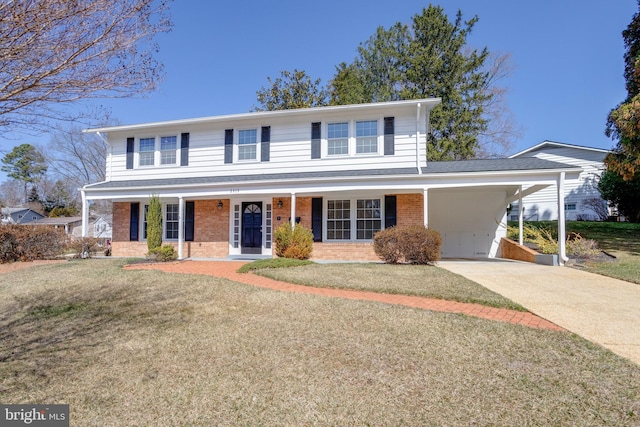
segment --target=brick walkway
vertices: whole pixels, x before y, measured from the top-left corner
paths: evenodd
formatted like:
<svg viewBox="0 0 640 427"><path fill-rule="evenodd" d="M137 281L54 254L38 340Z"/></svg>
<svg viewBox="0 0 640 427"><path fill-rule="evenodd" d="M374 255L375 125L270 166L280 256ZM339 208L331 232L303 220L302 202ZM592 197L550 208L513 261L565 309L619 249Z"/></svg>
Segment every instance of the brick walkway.
<svg viewBox="0 0 640 427"><path fill-rule="evenodd" d="M506 322L536 328L563 331L564 329L546 320L531 313L484 306L479 304L463 303L424 297L377 293L373 292L312 287L292 284L271 279L249 273L241 274L236 272L245 262L237 261L182 261L180 262L149 264L134 264L124 267L128 269L142 269L157 270L174 273L211 275L250 285L281 291L318 295L356 300L371 301L443 312L458 313L485 319Z"/></svg>

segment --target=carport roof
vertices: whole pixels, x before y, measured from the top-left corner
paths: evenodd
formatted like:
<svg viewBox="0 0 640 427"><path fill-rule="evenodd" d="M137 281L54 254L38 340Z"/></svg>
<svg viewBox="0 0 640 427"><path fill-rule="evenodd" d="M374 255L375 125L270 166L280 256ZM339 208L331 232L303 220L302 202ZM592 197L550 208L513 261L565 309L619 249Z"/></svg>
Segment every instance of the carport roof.
<svg viewBox="0 0 640 427"><path fill-rule="evenodd" d="M102 190L147 187L158 187L206 184L215 184L268 181L300 181L327 178L342 178L375 177L386 176L390 177L407 176L418 176L418 170L414 168L383 168L381 169L347 170L283 173L233 175L181 178L172 178L141 180L113 181L102 182L85 186L86 190ZM459 174L497 172L521 172L541 170L576 170L575 166L531 157L533 158L513 158L428 162L426 167L422 167L422 176L428 177L440 174Z"/></svg>

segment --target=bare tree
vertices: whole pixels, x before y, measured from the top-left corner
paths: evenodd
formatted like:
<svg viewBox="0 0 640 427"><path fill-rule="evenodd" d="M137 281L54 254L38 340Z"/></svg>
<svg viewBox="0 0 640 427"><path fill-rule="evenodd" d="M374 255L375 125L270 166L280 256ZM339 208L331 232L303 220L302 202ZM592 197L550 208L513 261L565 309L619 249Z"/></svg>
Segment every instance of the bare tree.
<svg viewBox="0 0 640 427"><path fill-rule="evenodd" d="M7 207L16 207L23 203L24 196L24 191L23 186L21 182L17 180L8 180L0 183L0 205Z"/></svg>
<svg viewBox="0 0 640 427"><path fill-rule="evenodd" d="M582 207L590 210L594 212L597 220L602 221L606 221L609 217L609 208L608 203L604 200L598 197L590 198L582 200Z"/></svg>
<svg viewBox="0 0 640 427"><path fill-rule="evenodd" d="M51 172L71 183L77 188L87 184L105 180L106 158L107 148L104 140L94 134L83 133L81 128L76 125L59 126L54 132L50 141L47 157Z"/></svg>
<svg viewBox="0 0 640 427"><path fill-rule="evenodd" d="M153 42L153 35L170 30L171 24L167 15L169 0L0 0L0 127L5 129L42 127L52 120L71 120L79 118L78 108L64 108L81 99L130 96L153 90L162 75L162 66L152 57L158 48Z"/></svg>
<svg viewBox="0 0 640 427"><path fill-rule="evenodd" d="M479 146L476 156L480 158L503 157L511 151L516 141L521 138L523 133L522 128L518 125L514 116L508 105L507 97L508 87L499 85L499 83L507 79L512 73L514 68L510 53L490 53L487 59L486 66L488 77L484 89L493 96L488 97L483 107L488 126L479 136Z"/></svg>

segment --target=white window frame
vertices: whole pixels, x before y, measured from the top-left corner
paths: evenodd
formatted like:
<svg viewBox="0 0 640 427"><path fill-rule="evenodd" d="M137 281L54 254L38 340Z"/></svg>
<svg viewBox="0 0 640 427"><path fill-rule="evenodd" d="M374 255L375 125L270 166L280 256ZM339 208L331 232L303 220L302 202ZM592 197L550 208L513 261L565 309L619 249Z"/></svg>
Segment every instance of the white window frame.
<svg viewBox="0 0 640 427"><path fill-rule="evenodd" d="M356 120L354 124L355 144L355 151L356 155L364 155L379 154L380 138L380 125L378 120ZM358 135L358 123L375 123L375 135ZM362 151L360 142L367 142L362 147L369 147L375 144L375 150ZM373 143L370 141L376 141ZM368 127L365 131L369 129Z"/></svg>
<svg viewBox="0 0 640 427"><path fill-rule="evenodd" d="M565 203L564 208L565 211L576 211L577 209L577 204L572 202L568 203Z"/></svg>
<svg viewBox="0 0 640 427"><path fill-rule="evenodd" d="M172 167L179 166L181 159L181 151L179 133L167 133L167 134L148 136L142 136L137 139L137 149L136 151L138 168L149 168ZM153 139L153 154L145 157L153 158L153 164L142 164L143 153L151 153L151 151L141 151L142 143L144 141L149 141ZM164 138L174 138L175 142L175 148L170 150L162 150L162 143ZM174 161L167 163L165 155L170 152L174 154L168 156Z"/></svg>
<svg viewBox="0 0 640 427"><path fill-rule="evenodd" d="M260 144L258 132L258 128L249 128L245 129L238 129L236 137L236 162L254 162L259 161ZM255 136L255 142L243 142L241 136L246 132L253 132ZM241 158L245 155L242 153L246 150L243 149L251 149L252 147L254 151L253 158Z"/></svg>
<svg viewBox="0 0 640 427"><path fill-rule="evenodd" d="M149 168L157 166L156 157L156 137L140 137L138 140L138 166L141 168ZM149 150L147 149L143 150L143 140L146 147L150 141L153 141L153 149ZM146 159L144 165L142 160L148 158L150 158L151 162L149 165ZM152 156L148 156L149 153Z"/></svg>
<svg viewBox="0 0 640 427"><path fill-rule="evenodd" d="M373 237L358 238L359 231L358 226L358 221L379 221L380 228L372 232L372 236L376 232L385 228L384 217L385 219L384 206L384 196L374 195L357 195L355 196L333 197L324 201L323 212L323 241L330 242L370 242ZM358 218L358 201L368 201L377 199L378 205L377 209L379 216L370 218ZM330 221L344 221L349 220L349 238L330 238ZM349 201L349 218L345 218L341 214L341 218L330 218L330 203L336 201ZM368 231L366 228L362 231Z"/></svg>
<svg viewBox="0 0 640 427"><path fill-rule="evenodd" d="M349 121L341 121L337 122L331 122L327 123L326 128L326 136L327 134L326 142L326 147L327 157L347 157L351 154L350 145L350 125ZM346 127L347 136L332 137L332 130L330 130L334 127L341 126ZM342 147L346 145L346 153L342 152L338 153L331 153L331 143L340 143Z"/></svg>
<svg viewBox="0 0 640 427"><path fill-rule="evenodd" d="M177 135L164 135L159 137L160 143L160 166L166 166L177 165L178 159L178 139ZM169 140L173 139L173 149L163 149L163 143L168 140Z"/></svg>
<svg viewBox="0 0 640 427"><path fill-rule="evenodd" d="M168 231L167 224L170 223L177 223L178 228L175 233L179 233L179 203L168 202L166 203L162 203L162 231L163 241L178 241L179 234L176 234L176 238L170 238L166 236ZM145 202L142 206L142 221L140 221L139 230L139 236L141 236L141 241L147 241L147 216L149 204ZM176 214L175 220L173 219L169 222L168 217L169 212L168 209L168 205L175 206L176 211L171 213Z"/></svg>
<svg viewBox="0 0 640 427"><path fill-rule="evenodd" d="M322 152L323 150L323 158L348 158L370 156L377 156L382 155L381 151L383 146L382 142L384 121L381 117L366 117L346 120L338 120L327 122L324 126L324 133ZM330 126L339 124L347 124L347 153L330 153L330 144L332 140L344 138L330 138ZM358 137L358 123L375 122L376 135ZM371 138L375 139L375 150L369 151L365 151L359 150L358 142L365 138L369 139Z"/></svg>

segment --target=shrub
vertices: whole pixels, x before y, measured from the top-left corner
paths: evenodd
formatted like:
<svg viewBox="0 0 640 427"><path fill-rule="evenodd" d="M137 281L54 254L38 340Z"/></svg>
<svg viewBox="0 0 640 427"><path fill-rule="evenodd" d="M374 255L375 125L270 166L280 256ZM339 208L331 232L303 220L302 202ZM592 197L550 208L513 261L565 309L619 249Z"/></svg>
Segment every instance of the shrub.
<svg viewBox="0 0 640 427"><path fill-rule="evenodd" d="M99 248L98 243L98 239L90 237L84 237L79 239L75 239L69 244L69 248L76 254L75 256L79 258L90 258L94 256L96 252Z"/></svg>
<svg viewBox="0 0 640 427"><path fill-rule="evenodd" d="M155 248L150 250L147 255L147 259L160 262L165 262L172 261L177 259L178 255L174 247L170 245L166 244Z"/></svg>
<svg viewBox="0 0 640 427"><path fill-rule="evenodd" d="M523 224L523 241L530 243L540 252L544 254L557 254L559 249L557 239L548 229L538 227L528 224ZM577 258L589 258L600 254L596 240L585 239L578 233L570 233L566 241L566 249L567 255ZM510 239L518 241L518 228L509 226L507 235Z"/></svg>
<svg viewBox="0 0 640 427"><path fill-rule="evenodd" d="M440 234L436 231L423 226L408 226L406 227L393 227L377 232L374 236L373 243L375 253L384 261L390 263L394 263L404 262L416 264L431 264L440 259L442 240Z"/></svg>
<svg viewBox="0 0 640 427"><path fill-rule="evenodd" d="M147 212L147 245L150 252L153 250L162 246L162 206L159 197L156 195L152 195L150 199Z"/></svg>
<svg viewBox="0 0 640 427"><path fill-rule="evenodd" d="M62 254L66 245L66 236L63 230L42 226L14 225L5 225L0 228L0 262L4 263L18 261L30 261L42 259L52 259Z"/></svg>
<svg viewBox="0 0 640 427"><path fill-rule="evenodd" d="M566 246L567 254L576 258L588 259L599 255L600 253L597 242L594 240L588 239L584 239L581 235L576 233L572 233L572 235L567 239Z"/></svg>
<svg viewBox="0 0 640 427"><path fill-rule="evenodd" d="M313 246L313 235L312 231L298 224L294 227L288 222L279 226L274 232L275 248L277 257L305 260L310 258Z"/></svg>
<svg viewBox="0 0 640 427"><path fill-rule="evenodd" d="M376 255L387 263L396 264L400 262L403 256L400 248L399 239L399 234L396 227L391 227L380 231L375 234L373 240L373 245Z"/></svg>

